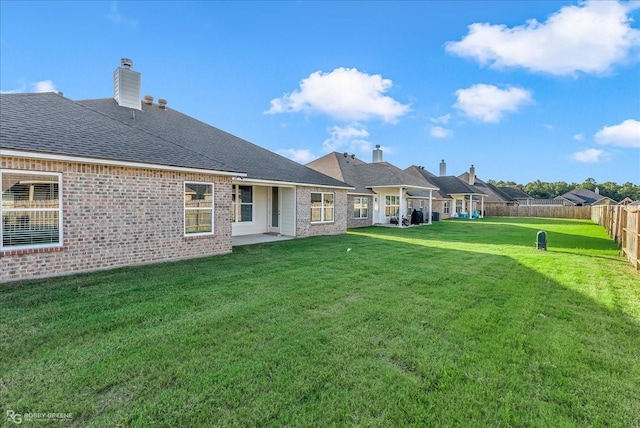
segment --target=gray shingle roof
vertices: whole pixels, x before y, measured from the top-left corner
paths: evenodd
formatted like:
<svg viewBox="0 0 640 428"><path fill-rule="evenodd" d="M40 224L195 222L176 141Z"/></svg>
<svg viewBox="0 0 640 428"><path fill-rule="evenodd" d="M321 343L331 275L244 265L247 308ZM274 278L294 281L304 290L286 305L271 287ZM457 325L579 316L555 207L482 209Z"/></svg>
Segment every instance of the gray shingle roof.
<svg viewBox="0 0 640 428"><path fill-rule="evenodd" d="M55 93L40 93L36 94L0 94L0 148L22 150L51 154L173 166L233 172L242 172L222 161L179 146L169 140L119 122ZM130 118L131 113L129 109L123 109Z"/></svg>
<svg viewBox="0 0 640 428"><path fill-rule="evenodd" d="M408 168L414 172L420 174L439 189L438 193L444 198L450 198L450 195L459 194L463 194L482 195L486 193L481 190L474 188L459 178L454 176L436 176L425 169L420 167L413 166Z"/></svg>
<svg viewBox="0 0 640 428"><path fill-rule="evenodd" d="M334 187L347 187L344 182L335 179L263 148L170 108L163 109L155 105L142 104L142 111L136 111L135 120L132 120L130 110L118 106L114 99L78 100L82 105L122 122L127 123L130 127L158 135L179 145L213 159L218 159L236 169L247 173L247 178L271 181L300 183Z"/></svg>
<svg viewBox="0 0 640 428"><path fill-rule="evenodd" d="M333 176L338 177L355 188L351 193L373 194L372 187L396 187L400 186L411 187L436 187L421 177L417 177L402 170L393 165L386 162L367 163L357 158L349 156L345 156L344 153L333 152L308 164L308 166L322 172Z"/></svg>
<svg viewBox="0 0 640 428"><path fill-rule="evenodd" d="M502 186L498 188L512 199L532 199L532 197L520 189L515 187Z"/></svg>
<svg viewBox="0 0 640 428"><path fill-rule="evenodd" d="M590 205L598 204L600 202L604 199L608 199L614 203L618 203L612 199L608 198L588 189L580 188L576 188L554 199L564 198L570 201L575 204Z"/></svg>

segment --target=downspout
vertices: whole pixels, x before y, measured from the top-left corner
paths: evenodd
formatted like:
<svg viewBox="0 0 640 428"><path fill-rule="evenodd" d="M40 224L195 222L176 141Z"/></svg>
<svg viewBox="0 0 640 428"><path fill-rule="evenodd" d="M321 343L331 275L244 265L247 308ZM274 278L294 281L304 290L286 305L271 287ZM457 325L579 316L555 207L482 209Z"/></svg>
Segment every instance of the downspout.
<svg viewBox="0 0 640 428"><path fill-rule="evenodd" d="M432 223L432 190L430 190L429 193L430 193L429 200L429 216L428 225L431 225Z"/></svg>

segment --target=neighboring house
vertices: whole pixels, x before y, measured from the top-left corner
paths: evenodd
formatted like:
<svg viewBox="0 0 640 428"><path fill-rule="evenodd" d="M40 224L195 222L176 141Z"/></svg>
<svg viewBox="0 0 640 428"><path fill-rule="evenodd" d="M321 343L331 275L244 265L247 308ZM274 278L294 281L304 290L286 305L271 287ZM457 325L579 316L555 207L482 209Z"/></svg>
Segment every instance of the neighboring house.
<svg viewBox="0 0 640 428"><path fill-rule="evenodd" d="M414 210L422 214L422 222L431 224L432 202L432 193L438 189L421 177L416 177L382 160L382 151L379 144L373 152L373 163L367 163L348 153L333 152L311 162L307 166L353 186L347 193L347 222L349 228L369 226L376 224L397 224L402 227L402 217L406 217L410 222Z"/></svg>
<svg viewBox="0 0 640 428"><path fill-rule="evenodd" d="M296 237L345 233L347 226L346 209L348 185L169 108L163 99L154 104L150 96L141 102L140 74L132 70L130 61L124 60L114 74L114 98L76 102L54 93L0 95L0 182L2 190L0 262L2 266L0 282L227 253L231 252L234 235L274 233Z"/></svg>
<svg viewBox="0 0 640 428"><path fill-rule="evenodd" d="M629 205L631 204L635 202L631 199L632 198L627 197L626 197L618 203L621 205Z"/></svg>
<svg viewBox="0 0 640 428"><path fill-rule="evenodd" d="M513 201L518 204L527 204L527 201L534 199L533 197L522 190L516 187L502 186L496 187L505 194L509 198Z"/></svg>
<svg viewBox="0 0 640 428"><path fill-rule="evenodd" d="M600 195L597 187L594 191L582 188L577 188L555 198L553 199L562 201L564 205L575 206L612 205L616 205L619 203L608 197Z"/></svg>
<svg viewBox="0 0 640 428"><path fill-rule="evenodd" d="M475 175L475 168L472 164L469 171L457 176L462 180L474 188L480 193L485 195L483 212L489 210L493 207L497 207L514 206L518 203L504 191L500 188L490 183L485 182Z"/></svg>
<svg viewBox="0 0 640 428"><path fill-rule="evenodd" d="M446 164L443 159L440 164L439 177L420 166L412 166L404 170L413 175L419 175L438 188L435 204L436 206L435 210L440 213L442 219L461 217L466 218L473 218L475 213L482 218L484 211L484 202L486 194L458 177L446 175ZM470 171L475 179L475 169L472 164Z"/></svg>

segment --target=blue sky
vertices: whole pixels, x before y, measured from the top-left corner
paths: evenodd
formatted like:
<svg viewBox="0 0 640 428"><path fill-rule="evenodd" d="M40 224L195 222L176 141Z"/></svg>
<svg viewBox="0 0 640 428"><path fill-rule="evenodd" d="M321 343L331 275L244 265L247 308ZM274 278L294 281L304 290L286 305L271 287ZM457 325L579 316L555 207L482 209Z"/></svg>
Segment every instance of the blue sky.
<svg viewBox="0 0 640 428"><path fill-rule="evenodd" d="M113 97L112 74L124 56L133 60L133 69L142 74L142 94L167 99L170 107L304 164L331 151L347 152L369 162L376 143L384 149L384 159L403 169L415 163L437 174L441 158L447 161L447 174L460 175L474 163L479 178L527 183L534 180L580 182L593 177L597 182L640 183L640 2L499 1L319 2L304 1L262 2L75 2L0 1L0 91L5 92L59 91L73 100Z"/></svg>

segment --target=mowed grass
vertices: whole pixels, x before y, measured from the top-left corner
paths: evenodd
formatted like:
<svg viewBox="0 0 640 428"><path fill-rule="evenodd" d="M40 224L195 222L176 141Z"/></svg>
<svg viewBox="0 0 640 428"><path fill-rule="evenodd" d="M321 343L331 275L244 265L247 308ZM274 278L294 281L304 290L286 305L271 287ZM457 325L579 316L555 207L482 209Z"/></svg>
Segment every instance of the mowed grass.
<svg viewBox="0 0 640 428"><path fill-rule="evenodd" d="M234 248L233 254L195 260L93 273L0 287L0 411L73 413L66 425L86 427L121 426L302 426L438 426L519 427L576 426L640 426L640 276L622 257L603 229L589 221L489 218L478 221L447 221L428 226L403 229L373 227L353 230L343 236L312 238ZM549 251L536 251L534 243L537 230L548 231Z"/></svg>

